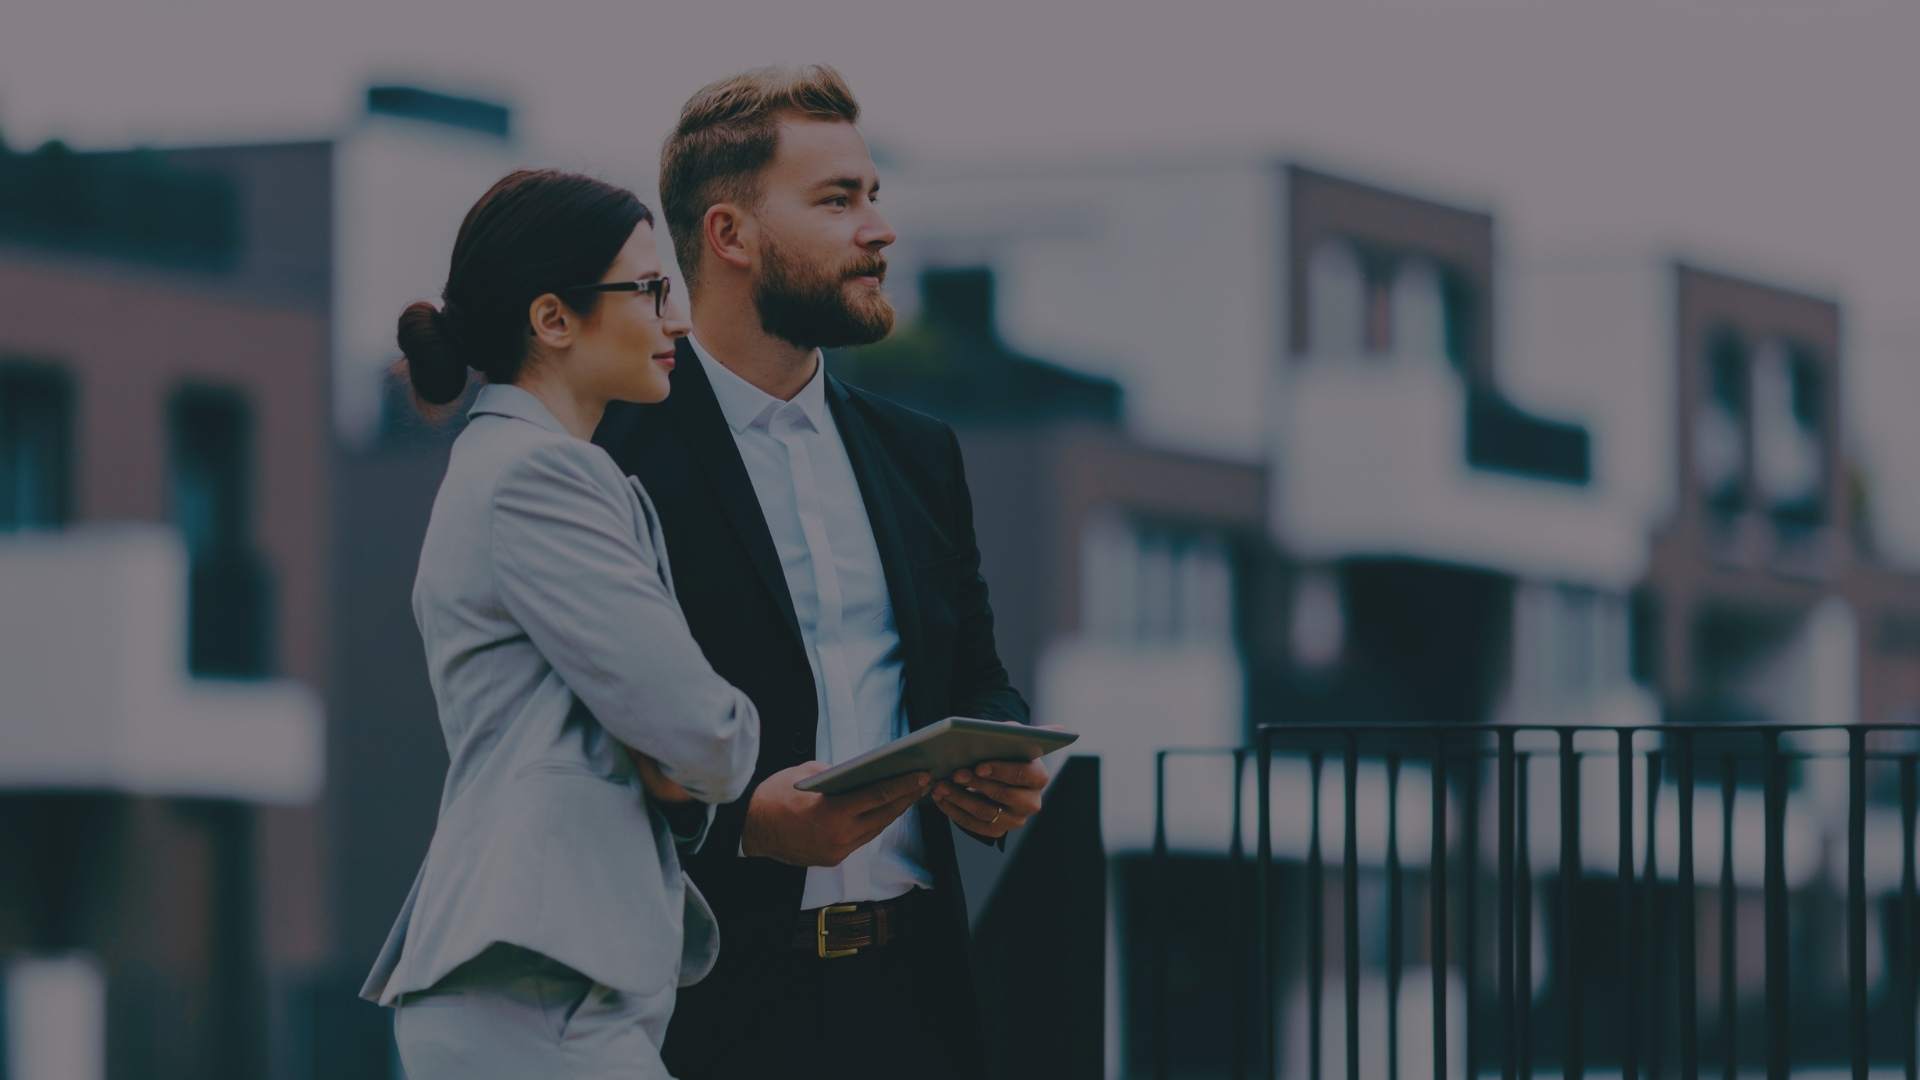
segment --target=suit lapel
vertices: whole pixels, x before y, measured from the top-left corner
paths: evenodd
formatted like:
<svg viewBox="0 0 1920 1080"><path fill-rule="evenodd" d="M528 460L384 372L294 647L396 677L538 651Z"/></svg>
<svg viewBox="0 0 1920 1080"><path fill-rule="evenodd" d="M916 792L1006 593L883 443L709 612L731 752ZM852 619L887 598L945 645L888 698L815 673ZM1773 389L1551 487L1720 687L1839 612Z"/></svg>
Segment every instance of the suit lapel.
<svg viewBox="0 0 1920 1080"><path fill-rule="evenodd" d="M909 727L917 729L932 720L916 692L915 672L920 669L919 605L913 567L900 526L896 506L911 493L901 475L889 460L859 406L839 380L829 375L827 383L828 406L842 437L869 518L888 589L904 660Z"/></svg>
<svg viewBox="0 0 1920 1080"><path fill-rule="evenodd" d="M700 361L686 338L680 339L676 352L677 367L672 375L673 390L665 403L676 419L685 446L708 477L725 516L746 549L757 574L773 598L796 645L803 645L794 605L765 518L742 459Z"/></svg>

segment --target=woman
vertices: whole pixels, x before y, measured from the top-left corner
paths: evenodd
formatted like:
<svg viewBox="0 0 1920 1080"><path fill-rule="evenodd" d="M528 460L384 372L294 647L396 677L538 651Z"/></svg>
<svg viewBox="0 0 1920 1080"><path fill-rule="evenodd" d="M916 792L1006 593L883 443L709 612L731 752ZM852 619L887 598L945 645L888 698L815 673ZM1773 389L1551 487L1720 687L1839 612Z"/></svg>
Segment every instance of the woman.
<svg viewBox="0 0 1920 1080"><path fill-rule="evenodd" d="M609 400L656 402L668 395L675 340L689 331L656 255L651 213L630 193L581 175L526 170L502 178L467 214L455 242L442 310L417 302L400 314L398 336L414 391L427 403L447 404L465 392L471 367L484 377L433 507L412 599L451 761L429 852L361 996L396 1007L395 1034L408 1077L664 1077L658 1052L678 989L705 976L718 952L717 928L703 897L681 874L675 846L698 846L716 805L739 799L749 782L758 750L759 718L746 696L716 676L693 640L675 598L660 526L648 496L589 440Z"/></svg>

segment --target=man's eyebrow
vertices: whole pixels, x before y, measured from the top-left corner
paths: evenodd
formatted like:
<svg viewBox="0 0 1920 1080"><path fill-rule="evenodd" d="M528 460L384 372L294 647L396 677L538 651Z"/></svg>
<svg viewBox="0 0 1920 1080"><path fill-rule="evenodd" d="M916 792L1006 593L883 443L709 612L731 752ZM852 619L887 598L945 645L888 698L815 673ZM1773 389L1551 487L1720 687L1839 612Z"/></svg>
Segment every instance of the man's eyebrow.
<svg viewBox="0 0 1920 1080"><path fill-rule="evenodd" d="M879 191L879 183L877 179L869 184L861 178L849 175L832 178L821 182L817 187L842 189L851 193L858 193L864 190Z"/></svg>

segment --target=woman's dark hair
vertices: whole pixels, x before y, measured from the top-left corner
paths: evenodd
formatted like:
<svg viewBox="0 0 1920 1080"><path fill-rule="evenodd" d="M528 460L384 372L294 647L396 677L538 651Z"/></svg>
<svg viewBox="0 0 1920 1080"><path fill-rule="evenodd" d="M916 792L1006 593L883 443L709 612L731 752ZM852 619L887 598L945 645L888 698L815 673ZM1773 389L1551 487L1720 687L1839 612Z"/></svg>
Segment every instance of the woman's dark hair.
<svg viewBox="0 0 1920 1080"><path fill-rule="evenodd" d="M410 303L398 318L397 337L410 383L421 402L441 405L457 399L467 387L469 367L495 383L510 383L518 376L526 356L529 306L540 295L599 280L640 223L653 224L652 214L630 191L589 177L553 170L520 170L497 181L470 209L458 230L440 309L425 301ZM598 294L561 295L564 302L584 315L590 313Z"/></svg>

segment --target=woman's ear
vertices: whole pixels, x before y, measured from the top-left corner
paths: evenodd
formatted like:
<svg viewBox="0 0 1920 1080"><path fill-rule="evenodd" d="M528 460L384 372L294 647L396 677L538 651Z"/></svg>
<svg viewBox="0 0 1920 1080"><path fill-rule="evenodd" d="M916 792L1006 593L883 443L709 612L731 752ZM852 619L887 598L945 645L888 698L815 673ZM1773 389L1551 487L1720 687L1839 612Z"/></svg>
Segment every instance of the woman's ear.
<svg viewBox="0 0 1920 1080"><path fill-rule="evenodd" d="M545 293L535 298L529 306L529 322L534 341L550 349L561 349L571 345L577 326L577 317L554 293Z"/></svg>
<svg viewBox="0 0 1920 1080"><path fill-rule="evenodd" d="M710 256L744 271L751 268L757 246L756 221L733 203L718 203L709 207L702 220L703 236Z"/></svg>

